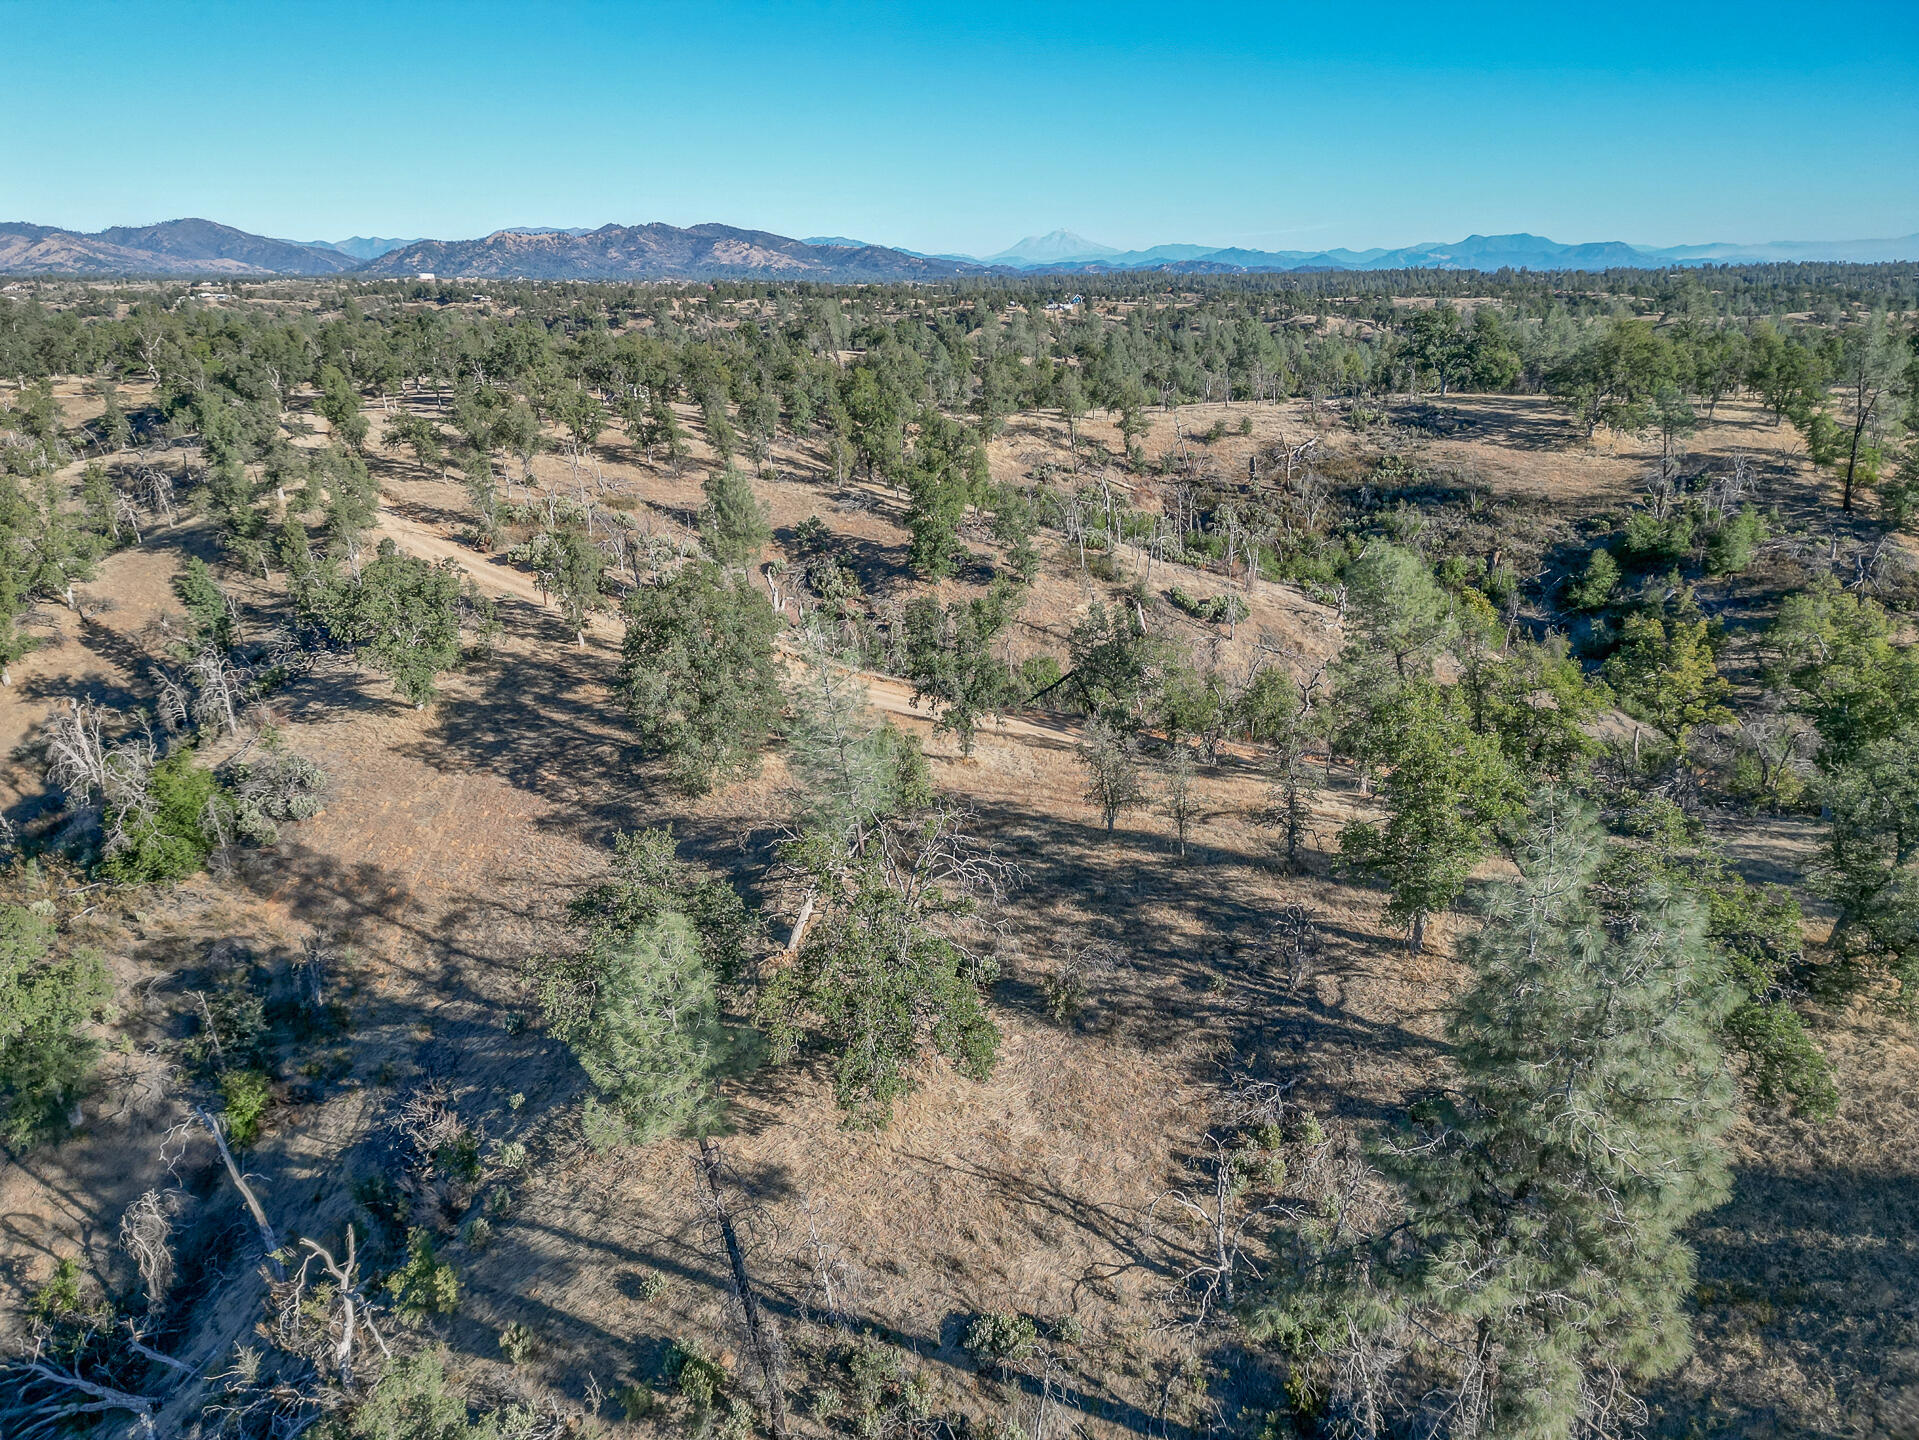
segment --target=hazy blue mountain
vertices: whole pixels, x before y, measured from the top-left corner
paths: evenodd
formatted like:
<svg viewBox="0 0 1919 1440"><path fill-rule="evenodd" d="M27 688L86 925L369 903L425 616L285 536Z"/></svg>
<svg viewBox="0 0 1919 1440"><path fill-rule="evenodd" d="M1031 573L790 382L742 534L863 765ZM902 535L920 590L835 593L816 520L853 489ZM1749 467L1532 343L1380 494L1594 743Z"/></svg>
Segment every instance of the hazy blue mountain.
<svg viewBox="0 0 1919 1440"><path fill-rule="evenodd" d="M1568 244L1524 232L1504 235L1470 235L1456 242L1427 242L1395 249L1278 251L1175 245L1096 256L1076 256L1056 261L999 261L1029 272L1082 273L1160 267L1185 273L1220 273L1310 270L1461 269L1601 270L1611 268L1658 268L1671 265L1803 261L1838 261L1865 263L1919 259L1919 235L1887 240L1819 242L1777 242L1753 245L1721 244L1654 248L1614 240Z"/></svg>
<svg viewBox="0 0 1919 1440"><path fill-rule="evenodd" d="M1790 241L1743 244L1721 243L1671 247L1649 251L1679 263L1761 263L1814 261L1869 263L1919 259L1919 234L1887 239L1827 242L1813 241Z"/></svg>
<svg viewBox="0 0 1919 1440"><path fill-rule="evenodd" d="M264 237L198 218L137 227L114 227L91 234L26 223L0 224L0 273L106 275L320 275L338 273L397 276L427 271L448 275L586 279L701 279L747 276L847 283L934 280L972 274L1077 274L1159 269L1174 273L1207 274L1410 268L1566 270L1807 261L1870 263L1919 260L1919 235L1877 240L1714 243L1660 248L1610 240L1568 244L1530 233L1482 235L1387 249L1262 250L1177 243L1122 251L1063 229L1031 237L985 260L960 255L931 255L832 235L803 240L722 225L507 228L470 241L406 240L359 236L344 241L307 243Z"/></svg>
<svg viewBox="0 0 1919 1440"><path fill-rule="evenodd" d="M342 241L318 241L306 243L332 249L362 262L368 261L410 244L418 243L419 237L403 238L369 237L356 236Z"/></svg>
<svg viewBox="0 0 1919 1440"><path fill-rule="evenodd" d="M1109 261L1121 253L1113 247L1094 242L1067 230L1059 229L1044 235L1026 237L1008 249L984 258L984 263L1021 267L1093 260Z"/></svg>

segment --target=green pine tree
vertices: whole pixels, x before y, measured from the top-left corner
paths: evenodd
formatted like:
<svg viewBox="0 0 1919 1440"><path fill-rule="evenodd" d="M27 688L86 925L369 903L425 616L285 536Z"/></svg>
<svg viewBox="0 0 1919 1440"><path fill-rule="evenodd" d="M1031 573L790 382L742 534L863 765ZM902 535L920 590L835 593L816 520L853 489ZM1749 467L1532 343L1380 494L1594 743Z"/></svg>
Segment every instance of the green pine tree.
<svg viewBox="0 0 1919 1440"><path fill-rule="evenodd" d="M627 601L627 625L618 685L629 715L644 745L665 757L674 782L689 793L704 793L716 783L751 772L779 717L781 702L779 669L772 646L780 625L766 596L737 573L729 575L713 562L697 561L685 566L663 584L636 591Z"/></svg>
<svg viewBox="0 0 1919 1440"><path fill-rule="evenodd" d="M1522 878L1495 893L1483 928L1461 947L1475 980L1454 1005L1448 1032L1459 1065L1456 1083L1414 1107L1412 1126L1383 1148L1379 1161L1403 1199L1404 1222L1355 1245L1311 1220L1281 1239L1295 1263L1275 1266L1272 1286L1250 1315L1254 1333L1285 1345L1306 1388L1375 1416L1397 1389L1400 1410L1444 1408L1449 1433L1540 1440L1613 1433L1634 1416L1638 1388L1674 1370L1689 1354L1694 1258L1683 1229L1730 1193L1724 1134L1734 1118L1734 1076L1719 1048L1719 1031L1739 996L1705 939L1705 917L1691 899L1658 879L1622 894L1595 883L1605 846L1591 811L1559 794L1546 796L1518 857ZM1418 1349L1413 1363L1358 1388L1340 1360L1379 1335Z"/></svg>
<svg viewBox="0 0 1919 1440"><path fill-rule="evenodd" d="M1391 705L1389 725L1394 735L1393 766L1383 789L1389 815L1383 826L1354 821L1341 832L1339 847L1345 863L1376 878L1392 892L1386 916L1407 926L1410 949L1422 950L1428 916L1453 906L1475 866L1494 848L1499 827L1519 813L1522 803L1522 785L1494 737L1477 733L1461 712L1454 692L1426 681L1406 687Z"/></svg>

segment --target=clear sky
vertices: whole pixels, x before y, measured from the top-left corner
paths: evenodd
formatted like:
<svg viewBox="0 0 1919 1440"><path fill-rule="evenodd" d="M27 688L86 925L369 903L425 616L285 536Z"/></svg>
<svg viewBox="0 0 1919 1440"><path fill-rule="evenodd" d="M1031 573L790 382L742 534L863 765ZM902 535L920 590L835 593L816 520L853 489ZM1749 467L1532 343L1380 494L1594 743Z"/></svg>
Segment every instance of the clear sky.
<svg viewBox="0 0 1919 1440"><path fill-rule="evenodd" d="M924 250L986 253L1059 226L1122 248L1177 241L1287 249L1402 244L1524 229L1565 241L1621 239L1645 244L1884 237L1919 232L1919 0L1818 3L1373 3L891 3L379 3L0 0L0 217L87 229L195 215L287 238L471 237L505 225L720 221L793 235L837 234Z"/></svg>

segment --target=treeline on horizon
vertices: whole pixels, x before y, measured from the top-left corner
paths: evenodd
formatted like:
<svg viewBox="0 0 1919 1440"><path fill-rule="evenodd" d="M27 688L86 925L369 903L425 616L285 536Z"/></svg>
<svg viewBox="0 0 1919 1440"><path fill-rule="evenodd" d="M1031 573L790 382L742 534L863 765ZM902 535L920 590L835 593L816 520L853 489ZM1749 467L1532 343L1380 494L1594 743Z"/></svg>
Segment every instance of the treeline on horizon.
<svg viewBox="0 0 1919 1440"><path fill-rule="evenodd" d="M613 411L620 391L661 390L698 404L717 386L746 415L755 390L774 391L785 423L802 436L833 409L822 376L866 368L921 403L978 413L989 425L1012 409L1074 405L1119 411L1151 403L1373 394L1419 389L1558 393L1579 402L1606 324L1638 319L1671 348L1642 379L1714 400L1731 389L1780 390L1765 372L1778 353L1799 349L1814 358L1786 362L1804 384L1816 383L1836 331L1873 313L1919 309L1919 265L1800 264L1568 274L1405 271L1215 277L1094 275L883 286L741 283L655 286L564 282L223 282L247 307L205 305L190 284L106 286L42 282L28 299L0 299L0 376L23 384L66 374L146 378L177 394L190 387L166 376L170 355L194 355L241 398L286 397L331 365L364 392L395 394L413 385L569 380L596 390ZM1409 298L1473 301L1457 324L1396 302ZM1613 423L1622 418L1607 396L1579 406L1582 418ZM1069 372L1078 396L1058 393Z"/></svg>

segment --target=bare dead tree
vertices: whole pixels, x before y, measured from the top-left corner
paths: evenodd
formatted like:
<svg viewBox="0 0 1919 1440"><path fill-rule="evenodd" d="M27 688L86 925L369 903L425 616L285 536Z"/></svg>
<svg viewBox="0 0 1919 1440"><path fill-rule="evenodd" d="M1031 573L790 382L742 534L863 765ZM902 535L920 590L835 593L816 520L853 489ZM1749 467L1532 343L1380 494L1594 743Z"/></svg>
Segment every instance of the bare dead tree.
<svg viewBox="0 0 1919 1440"><path fill-rule="evenodd" d="M43 740L48 765L47 780L69 795L90 798L104 793L109 784L108 749L102 737L102 728L109 712L92 701L72 700L67 713L50 722Z"/></svg>
<svg viewBox="0 0 1919 1440"><path fill-rule="evenodd" d="M1284 1164L1278 1163L1276 1150L1294 1081L1272 1081L1241 1078L1230 1084L1223 1098L1221 1125L1205 1134L1207 1181L1199 1186L1175 1187L1159 1193L1147 1210L1147 1235L1154 1235L1162 1207L1178 1214L1195 1237L1197 1249L1174 1261L1177 1274L1168 1296L1182 1325L1196 1331L1230 1314L1238 1298L1238 1276L1244 1273L1258 1280L1261 1272L1247 1251L1258 1232L1276 1218L1299 1219L1305 1211L1279 1197L1255 1204L1256 1195L1275 1193L1284 1176Z"/></svg>
<svg viewBox="0 0 1919 1440"><path fill-rule="evenodd" d="M1319 958L1322 943L1319 927L1311 911L1303 905L1293 904L1285 907L1271 924L1262 948L1264 958L1271 967L1285 976L1288 995L1296 992Z"/></svg>
<svg viewBox="0 0 1919 1440"><path fill-rule="evenodd" d="M102 733L111 711L90 700L71 700L67 711L51 720L41 735L49 782L64 792L70 811L98 807L106 829L105 851L112 855L132 843L132 834L153 819L149 782L159 751L143 721L139 732L109 746Z"/></svg>
<svg viewBox="0 0 1919 1440"><path fill-rule="evenodd" d="M116 527L123 526L132 533L134 544L138 547L142 542L138 511L132 500L125 492L116 490L112 501L112 519Z"/></svg>
<svg viewBox="0 0 1919 1440"><path fill-rule="evenodd" d="M303 1237L299 1243L307 1253L289 1281L271 1287L277 1343L284 1349L309 1359L323 1375L330 1371L342 1387L351 1389L360 1371L357 1355L363 1347L363 1334L370 1337L384 1358L392 1354L374 1319L374 1307L363 1292L364 1280L358 1267L355 1229L349 1222L341 1258L311 1238ZM316 1261L330 1284L309 1294L309 1278Z"/></svg>
<svg viewBox="0 0 1919 1440"><path fill-rule="evenodd" d="M308 938L303 946L302 958L297 970L297 976L302 994L315 1013L323 1010L325 1005L325 992L330 972L339 960L339 952L332 946L316 938Z"/></svg>
<svg viewBox="0 0 1919 1440"><path fill-rule="evenodd" d="M280 1242L260 1202L235 1161L219 1123L207 1110L195 1107L193 1114L214 1140L229 1177L253 1220L265 1253L265 1262L274 1282L285 1282L286 1276L284 1264L280 1257Z"/></svg>
<svg viewBox="0 0 1919 1440"><path fill-rule="evenodd" d="M157 464L148 463L142 465L135 477L135 492L152 514L164 517L169 528L175 523L176 517L174 479L168 471Z"/></svg>
<svg viewBox="0 0 1919 1440"><path fill-rule="evenodd" d="M822 1234L822 1219L826 1207L810 1199L801 1202L801 1210L807 1219L808 1233L802 1244L809 1284L802 1305L835 1329L850 1330L853 1326L854 1309L864 1279L844 1246Z"/></svg>
<svg viewBox="0 0 1919 1440"><path fill-rule="evenodd" d="M173 1229L172 1218L177 1212L180 1198L179 1192L154 1188L147 1191L127 1208L122 1217L119 1231L121 1246L136 1265L150 1313L159 1310L164 1303L175 1273L175 1262L171 1242Z"/></svg>
<svg viewBox="0 0 1919 1440"><path fill-rule="evenodd" d="M1210 1183L1203 1188L1174 1188L1157 1195L1148 1212L1148 1234L1155 1233L1158 1214L1163 1206L1181 1214L1197 1236L1199 1251L1180 1262L1173 1291L1186 1302L1187 1313L1182 1322L1198 1330L1217 1317L1230 1312L1237 1299L1236 1277L1243 1272L1258 1279L1260 1272L1246 1251L1255 1223L1286 1208L1276 1202L1253 1206L1245 1202L1246 1187L1233 1146L1219 1135L1208 1134Z"/></svg>
<svg viewBox="0 0 1919 1440"><path fill-rule="evenodd" d="M155 1418L164 1398L134 1393L88 1379L75 1366L58 1364L47 1358L43 1339L20 1361L0 1373L7 1395L0 1403L0 1416L9 1440L44 1440L67 1432L72 1421L122 1412L133 1414L139 1436L157 1437Z"/></svg>
<svg viewBox="0 0 1919 1440"><path fill-rule="evenodd" d="M1061 938L1060 957L1052 973L1043 981L1049 1012L1055 1020L1064 1021L1084 1008L1099 988L1123 963L1126 954L1118 946L1067 930Z"/></svg>
<svg viewBox="0 0 1919 1440"><path fill-rule="evenodd" d="M169 736L177 736L186 732L191 723L193 696L186 684L178 677L164 670L160 670L157 681L156 712L162 727Z"/></svg>
<svg viewBox="0 0 1919 1440"><path fill-rule="evenodd" d="M195 656L188 667L196 692L192 704L192 717L198 726L236 736L240 729L239 715L246 678L245 672L214 647L208 647Z"/></svg>
<svg viewBox="0 0 1919 1440"><path fill-rule="evenodd" d="M198 1407L216 1435L262 1435L268 1440L294 1440L330 1413L339 1409L348 1398L342 1390L323 1383L298 1383L273 1376L266 1370L264 1353L253 1346L236 1346L228 1369L206 1377L216 1390Z"/></svg>
<svg viewBox="0 0 1919 1440"><path fill-rule="evenodd" d="M457 1143L467 1136L468 1128L454 1109L450 1092L442 1080L429 1080L410 1093L399 1103L387 1127L401 1137L411 1151L410 1160L416 1166L429 1166L445 1147Z"/></svg>

